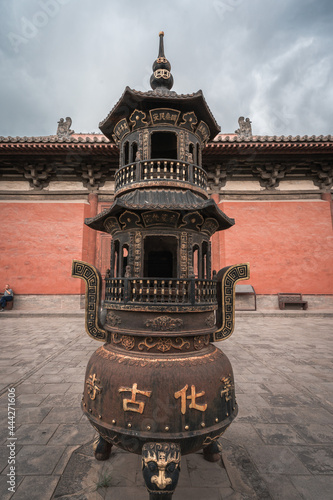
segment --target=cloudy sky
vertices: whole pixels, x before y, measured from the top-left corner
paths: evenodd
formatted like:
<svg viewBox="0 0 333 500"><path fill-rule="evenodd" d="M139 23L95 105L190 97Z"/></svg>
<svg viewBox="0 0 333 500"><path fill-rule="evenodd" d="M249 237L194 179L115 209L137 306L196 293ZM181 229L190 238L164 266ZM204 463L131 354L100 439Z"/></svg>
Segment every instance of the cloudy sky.
<svg viewBox="0 0 333 500"><path fill-rule="evenodd" d="M307 135L333 134L333 78L332 49L333 4L332 0L64 0L0 0L0 136L25 136L48 135L56 133L57 121L62 117L70 116L73 121L72 128L77 132L98 131L98 123L107 115L127 85L138 90L148 90L152 64L157 55L159 30L165 31L165 53L171 64L175 83L173 89L180 93L190 93L202 89L210 107L223 132L232 134L238 126L238 116L250 117L254 134L269 135Z"/></svg>

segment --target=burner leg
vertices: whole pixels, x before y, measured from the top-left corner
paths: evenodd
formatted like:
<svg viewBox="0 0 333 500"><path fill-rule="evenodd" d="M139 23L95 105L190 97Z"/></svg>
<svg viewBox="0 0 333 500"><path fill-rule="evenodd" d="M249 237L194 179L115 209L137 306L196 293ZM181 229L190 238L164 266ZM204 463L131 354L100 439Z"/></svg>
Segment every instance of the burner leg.
<svg viewBox="0 0 333 500"><path fill-rule="evenodd" d="M221 455L222 447L216 440L209 445L207 447L203 448L203 453L205 460L212 462L216 462L220 460L221 459Z"/></svg>
<svg viewBox="0 0 333 500"><path fill-rule="evenodd" d="M112 445L108 442L101 436L99 436L99 438L95 441L94 446L94 453L96 460L102 461L106 460L110 457Z"/></svg>
<svg viewBox="0 0 333 500"><path fill-rule="evenodd" d="M168 442L158 443L150 442L145 444L142 449L142 468L144 480L149 493L149 500L171 500L178 481L180 470L181 451L179 445L175 443L166 443Z"/></svg>

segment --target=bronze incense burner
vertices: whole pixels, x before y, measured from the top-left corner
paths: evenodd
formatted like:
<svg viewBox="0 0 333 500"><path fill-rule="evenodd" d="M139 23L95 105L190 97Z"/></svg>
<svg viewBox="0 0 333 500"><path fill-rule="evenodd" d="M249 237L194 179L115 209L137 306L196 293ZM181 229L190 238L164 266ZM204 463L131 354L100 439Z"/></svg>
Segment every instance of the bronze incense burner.
<svg viewBox="0 0 333 500"><path fill-rule="evenodd" d="M115 177L115 200L111 208L86 221L89 227L112 235L110 271L105 280L105 324L100 323L101 276L96 268L82 261L73 261L72 275L86 281L86 329L88 334L104 344L91 356L86 373L82 409L100 437L94 454L98 460L108 459L112 445L142 455L143 474L151 499L159 498L170 499L178 481L181 455L203 449L205 459L213 461L219 458L218 439L237 415L233 373L229 359L212 343L229 338L234 328L235 282L249 278L249 264L229 266L212 275L210 238L215 232L229 228L235 223L221 211L207 193L207 175L201 164L201 152L207 141L220 132L201 92L180 96L172 91L171 66L164 54L162 32L158 57L154 63L151 81L152 91L139 93L127 87L122 97L100 126L103 133L120 147L120 166Z"/></svg>

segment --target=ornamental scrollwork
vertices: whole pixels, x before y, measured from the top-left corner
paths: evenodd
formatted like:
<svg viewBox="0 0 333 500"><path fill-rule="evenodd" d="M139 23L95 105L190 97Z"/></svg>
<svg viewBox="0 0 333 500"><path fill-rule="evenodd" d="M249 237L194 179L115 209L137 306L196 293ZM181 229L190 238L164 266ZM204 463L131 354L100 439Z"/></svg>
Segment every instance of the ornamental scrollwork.
<svg viewBox="0 0 333 500"><path fill-rule="evenodd" d="M161 316L152 320L148 320L144 323L145 327L150 328L153 330L162 331L173 331L178 329L183 326L183 320L182 320L178 318L174 319L168 316Z"/></svg>
<svg viewBox="0 0 333 500"><path fill-rule="evenodd" d="M113 343L117 344L121 344L126 350L132 350L135 346L135 341L134 337L126 335L120 335L116 333L113 333L112 336Z"/></svg>
<svg viewBox="0 0 333 500"><path fill-rule="evenodd" d="M107 324L111 326L112 327L116 327L120 325L121 323L121 318L112 312L108 312L107 315Z"/></svg>
<svg viewBox="0 0 333 500"><path fill-rule="evenodd" d="M199 336L195 336L194 339L194 349L196 350L200 350L209 345L210 337L209 335L201 335Z"/></svg>
<svg viewBox="0 0 333 500"><path fill-rule="evenodd" d="M142 351L146 349L149 350L155 347L162 352L167 352L172 348L180 350L184 348L189 349L190 343L182 338L180 337L174 339L169 337L163 338L159 338L155 339L151 337L148 337L138 344L138 349Z"/></svg>

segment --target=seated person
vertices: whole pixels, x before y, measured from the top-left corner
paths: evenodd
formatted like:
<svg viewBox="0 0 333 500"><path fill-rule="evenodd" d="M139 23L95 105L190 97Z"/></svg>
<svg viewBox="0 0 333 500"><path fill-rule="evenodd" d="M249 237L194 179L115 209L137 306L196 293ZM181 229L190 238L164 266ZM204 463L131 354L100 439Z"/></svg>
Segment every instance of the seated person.
<svg viewBox="0 0 333 500"><path fill-rule="evenodd" d="M1 311L4 311L4 309L7 303L8 302L12 301L14 296L13 291L9 286L8 283L5 288L4 294L1 298L0 301Z"/></svg>

